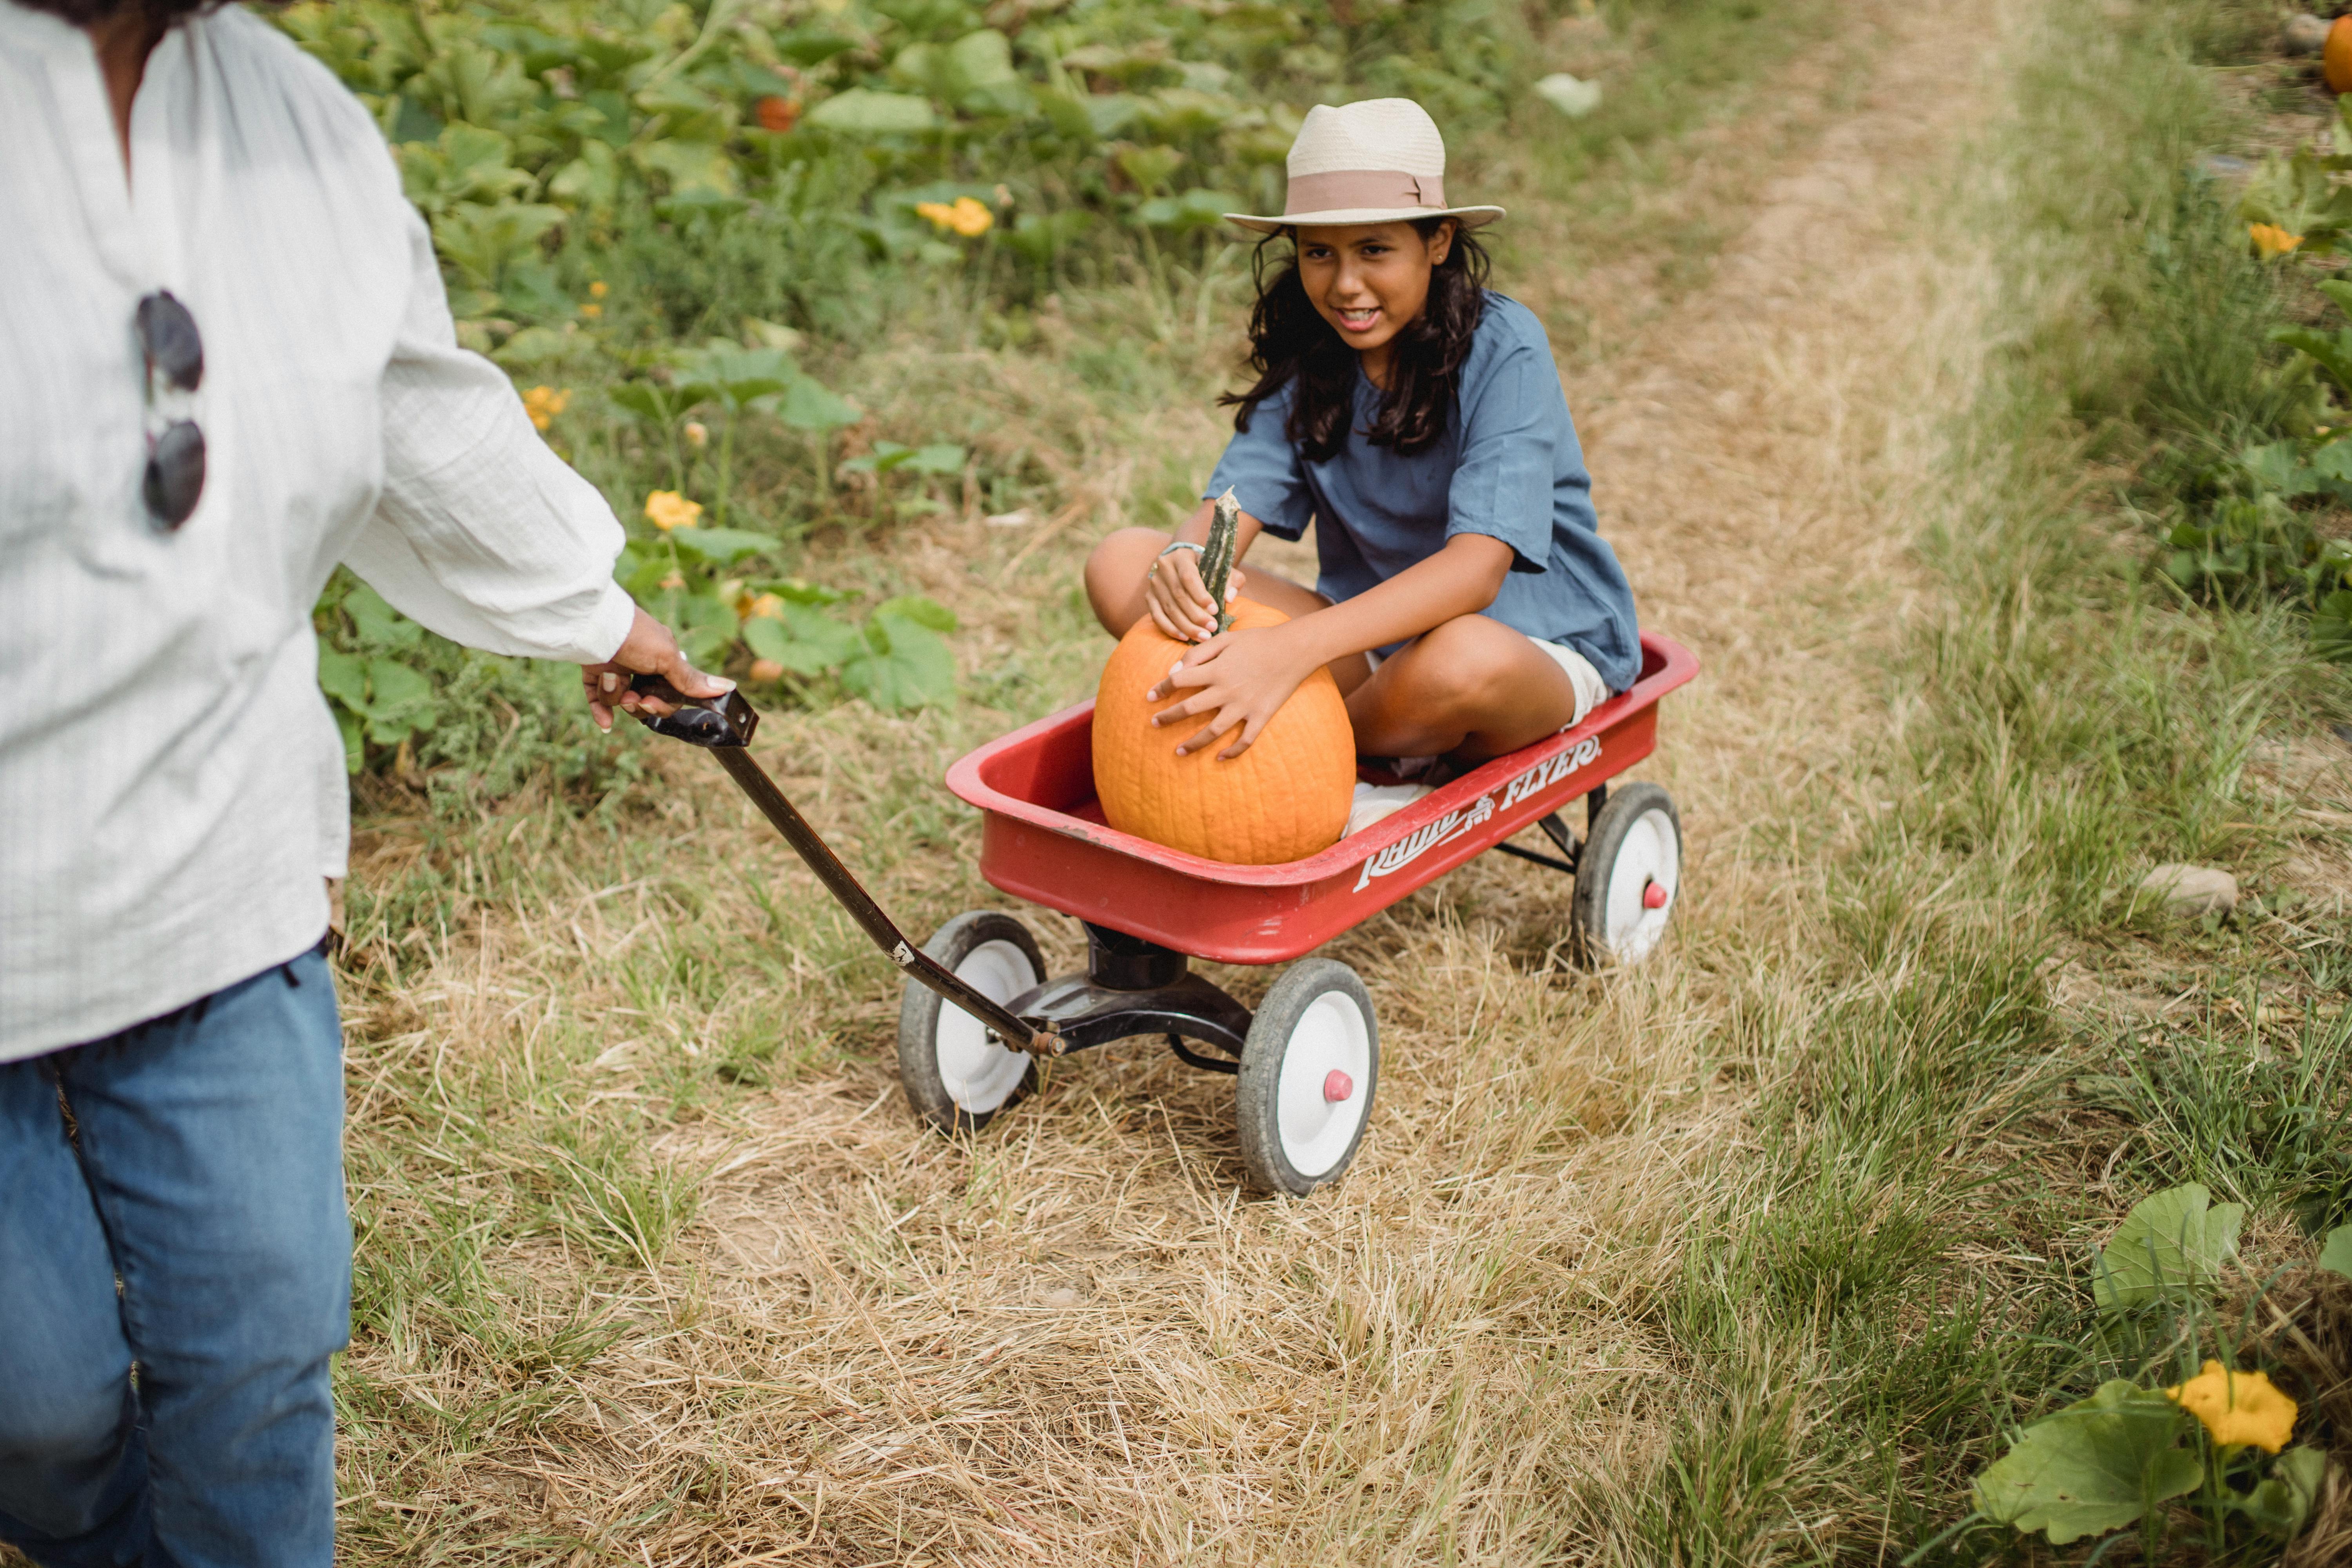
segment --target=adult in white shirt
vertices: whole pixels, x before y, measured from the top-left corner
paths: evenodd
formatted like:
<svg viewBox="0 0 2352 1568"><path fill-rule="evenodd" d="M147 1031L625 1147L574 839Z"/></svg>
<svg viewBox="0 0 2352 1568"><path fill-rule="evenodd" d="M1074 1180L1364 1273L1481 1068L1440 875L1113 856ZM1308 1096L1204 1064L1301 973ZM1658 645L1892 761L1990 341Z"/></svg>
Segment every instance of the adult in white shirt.
<svg viewBox="0 0 2352 1568"><path fill-rule="evenodd" d="M366 111L325 71L257 17L182 0L0 0L0 660L9 696L0 706L0 1537L43 1563L329 1564L334 1516L330 1359L346 1338L351 1237L341 1182L341 1043L330 976L316 950L328 919L321 878L342 872L348 831L339 738L318 690L310 606L339 561L429 627L491 650L581 662L595 718L608 728L631 671L658 673L692 696L722 692L611 579L622 531L601 497L542 445L501 373L457 347L430 240Z"/></svg>

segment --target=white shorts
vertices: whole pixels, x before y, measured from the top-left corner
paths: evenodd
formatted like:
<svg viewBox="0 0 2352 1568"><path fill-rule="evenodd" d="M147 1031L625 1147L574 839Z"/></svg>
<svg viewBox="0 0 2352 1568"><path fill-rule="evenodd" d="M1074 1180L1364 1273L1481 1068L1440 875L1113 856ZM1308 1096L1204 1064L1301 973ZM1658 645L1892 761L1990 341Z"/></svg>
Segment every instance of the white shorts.
<svg viewBox="0 0 2352 1568"><path fill-rule="evenodd" d="M1564 729L1580 722L1610 694L1604 679L1589 661L1574 649L1564 645L1529 637L1530 641L1556 662L1571 681L1576 696L1575 711Z"/></svg>

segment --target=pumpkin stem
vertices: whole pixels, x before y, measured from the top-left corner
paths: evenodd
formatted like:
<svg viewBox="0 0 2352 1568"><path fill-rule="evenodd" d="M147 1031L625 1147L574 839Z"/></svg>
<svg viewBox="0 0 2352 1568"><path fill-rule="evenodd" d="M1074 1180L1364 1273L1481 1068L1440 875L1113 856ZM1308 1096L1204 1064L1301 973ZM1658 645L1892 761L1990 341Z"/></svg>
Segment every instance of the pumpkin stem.
<svg viewBox="0 0 2352 1568"><path fill-rule="evenodd" d="M1234 491L1231 488L1214 502L1213 521L1199 565L1203 584L1217 609L1217 626L1220 633L1231 628L1232 619L1226 598L1226 587L1235 558L1238 530L1239 506Z"/></svg>

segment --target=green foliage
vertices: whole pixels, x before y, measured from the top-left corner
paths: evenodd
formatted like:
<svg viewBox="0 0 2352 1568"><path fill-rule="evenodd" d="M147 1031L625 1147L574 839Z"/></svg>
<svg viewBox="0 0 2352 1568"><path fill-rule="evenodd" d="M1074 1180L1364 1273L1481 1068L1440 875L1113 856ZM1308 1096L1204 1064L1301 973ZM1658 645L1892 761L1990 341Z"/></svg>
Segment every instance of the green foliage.
<svg viewBox="0 0 2352 1568"><path fill-rule="evenodd" d="M431 683L401 656L414 656L424 636L423 628L401 616L373 590L347 579L321 603L320 613L331 635L320 644L318 679L330 701L343 740L348 771L357 773L362 767L367 746L399 747L420 731L434 730L440 718L438 697Z"/></svg>
<svg viewBox="0 0 2352 1568"><path fill-rule="evenodd" d="M2200 414L2213 421L2207 440L2231 454L2200 464L2158 466L2158 491L2171 490L2160 568L2179 587L2200 599L2242 606L2283 597L2308 615L2313 649L2326 658L2352 658L2352 542L2340 524L2352 501L2352 446L2341 401L2352 401L2352 327L2282 320L2288 296L2277 279L2293 280L2292 262L2261 267L2245 259L2246 237L2190 223L2166 238L2157 263L2157 307L2184 321L2174 340L2185 352L2201 332L2234 335L2237 342L2172 354L2174 365L2227 368L2196 396L2172 400L2163 414L2195 442ZM2235 213L2242 226L2268 225L2295 243L2291 257L2333 257L2352 231L2352 100L2339 100L2330 155L2310 151L2266 157L2242 194ZM2180 279L2200 274L2223 279L2227 306L2219 311L2178 286ZM2352 282L2319 278L2310 285L2323 308L2352 309ZM2255 332L2294 356L2283 369L2245 355Z"/></svg>
<svg viewBox="0 0 2352 1568"><path fill-rule="evenodd" d="M911 473L948 474L959 471L965 462L965 448L950 443L933 444L918 448L886 440L877 442L870 454L841 464L843 472L888 473L903 468Z"/></svg>
<svg viewBox="0 0 2352 1568"><path fill-rule="evenodd" d="M2284 159L2273 153L2266 157L2250 180L2240 202L2239 212L2250 224L2267 224L2302 239L2301 252L2315 256L2333 255L2347 234L2352 234L2352 191L2332 178L2335 172L2347 165L2347 159L2320 156L2306 148Z"/></svg>
<svg viewBox="0 0 2352 1568"><path fill-rule="evenodd" d="M860 640L856 630L813 602L782 595L771 613L748 618L741 628L745 639L758 658L776 664L783 673L814 677L841 668L856 649Z"/></svg>
<svg viewBox="0 0 2352 1568"><path fill-rule="evenodd" d="M2279 1455L2269 1475L2235 1500L2235 1508L2266 1534L2287 1541L2300 1532L2309 1518L2328 1469L2328 1456L2323 1449L2300 1445Z"/></svg>
<svg viewBox="0 0 2352 1568"><path fill-rule="evenodd" d="M2122 363L2085 363L2074 393L2082 414L2116 424L2126 445L2153 442L2159 455L2152 488L2161 494L2197 464L2288 433L2307 434L2321 421L2326 397L2308 367L2270 340L2297 301L2295 269L2261 261L2250 250L2247 229L2220 203L2218 188L2200 176L2168 169L2162 188L2137 199L2125 221L2137 241L2108 287L2130 330L2124 341L2106 347Z"/></svg>
<svg viewBox="0 0 2352 1568"><path fill-rule="evenodd" d="M2103 1384L2095 1394L2023 1429L2009 1452L1977 1478L1975 1509L1987 1520L2028 1532L2043 1531L2053 1544L2063 1545L2132 1523L2155 1505L2195 1489L2205 1476L2197 1454L2179 1446L2187 1418L2165 1394L2118 1379Z"/></svg>
<svg viewBox="0 0 2352 1568"><path fill-rule="evenodd" d="M2305 256L2333 256L2352 233L2352 187L2336 177L2352 169L2352 100L2339 99L2330 132L2333 152L2325 155L2306 146L2284 158L2276 153L2266 154L2240 195L2238 214L2248 224L2270 225L2298 241L2297 251Z"/></svg>
<svg viewBox="0 0 2352 1568"><path fill-rule="evenodd" d="M803 600L782 599L780 620L748 622L747 635L763 658L774 660L787 673L809 675L836 672L846 688L885 711L942 703L953 697L956 679L952 658L940 633L956 629L953 614L926 597L901 597L883 603L859 626L851 625Z"/></svg>
<svg viewBox="0 0 2352 1568"><path fill-rule="evenodd" d="M841 666L842 679L854 691L885 711L942 702L954 692L955 670L951 656L939 633L955 629L955 617L942 606L926 598L909 596L887 601L869 616Z"/></svg>
<svg viewBox="0 0 2352 1568"><path fill-rule="evenodd" d="M622 556L622 580L644 605L676 628L689 657L710 664L740 639L753 658L752 679L782 682L795 691L824 690L827 678L881 710L897 710L948 702L956 693L953 655L940 634L957 629L954 615L927 597L901 596L886 600L859 623L845 619L836 608L846 596L795 579L734 580L719 578L719 572L738 560L772 548L773 540L734 531L677 528L649 547L631 546Z"/></svg>
<svg viewBox="0 0 2352 1568"><path fill-rule="evenodd" d="M2219 1026L2137 1043L2129 1037L2117 1042L2124 1059L2115 1074L2085 1074L2076 1084L2087 1105L2141 1128L2149 1156L2145 1171L2153 1180L2202 1183L2243 1203L2285 1211L2315 1236L2352 1217L2352 1143L2344 1137L2345 1118L2352 1110L2352 1019L2308 1015L2292 1049L2260 1053ZM2338 983L2324 972L2308 974L2304 983L2324 987Z"/></svg>
<svg viewBox="0 0 2352 1568"><path fill-rule="evenodd" d="M2178 518L2165 532L2161 572L2184 591L2201 599L2243 606L2283 596L2309 614L2313 649L2326 657L2352 658L2352 539L2323 535L2319 522L2352 504L2352 437L2332 429L2321 436L2245 447L2234 458L2212 465L2192 480ZM2273 334L2326 367L2328 376L2352 387L2352 328L2336 334L2341 342L2299 329Z"/></svg>
<svg viewBox="0 0 2352 1568"><path fill-rule="evenodd" d="M2329 1233L2316 1261L2319 1266L2352 1279L2352 1225L2338 1227Z"/></svg>
<svg viewBox="0 0 2352 1568"><path fill-rule="evenodd" d="M469 796L509 795L541 775L592 797L640 776L643 763L633 742L599 735L588 720L574 667L503 658L458 647L400 616L375 592L346 573L335 574L312 616L319 645L320 686L344 741L347 765L353 773L372 766L427 777L434 800L456 807Z"/></svg>
<svg viewBox="0 0 2352 1568"><path fill-rule="evenodd" d="M2223 1538L2231 1521L2241 1521L2273 1541L2291 1540L2306 1523L2329 1463L2325 1450L2303 1445L2271 1458L2250 1447L2218 1445L2164 1392L2118 1379L2105 1383L2095 1394L2024 1428L2005 1456L1978 1476L1973 1493L1976 1517L2064 1545L2141 1521L2148 1551L2162 1535L2158 1505L2184 1497L2207 1523L2209 1542Z"/></svg>
<svg viewBox="0 0 2352 1568"><path fill-rule="evenodd" d="M2211 1289L2223 1265L2234 1258L2245 1208L2235 1203L2210 1207L2208 1189L2190 1183L2156 1194L2136 1205L2100 1255L2094 1296L2101 1309L2115 1310L2155 1302L2192 1299Z"/></svg>
<svg viewBox="0 0 2352 1568"><path fill-rule="evenodd" d="M1946 1537L1981 1523L2007 1525L2062 1545L2140 1522L2144 1556L2154 1561L2167 1526L2159 1505L2179 1499L2200 1518L2209 1547L2221 1548L2235 1521L2277 1542L2293 1538L2306 1522L2327 1467L2326 1452L2307 1446L2268 1456L2233 1428L2221 1442L2173 1395L2189 1390L2144 1387L2130 1378L2110 1378L2091 1395L2027 1426L1974 1482L1974 1511ZM2093 1294L2104 1312L2159 1306L2189 1324L2221 1285L2221 1269L2235 1258L2243 1210L2237 1205L2211 1205L2206 1188L2191 1183L2156 1194L2134 1206L2099 1257ZM2223 1363L2207 1362L2206 1377L2223 1376ZM2182 1344L2168 1327L2164 1334L2176 1352Z"/></svg>
<svg viewBox="0 0 2352 1568"><path fill-rule="evenodd" d="M443 255L468 288L460 314L561 315L562 302L530 263L553 228L596 230L648 209L680 226L740 215L751 202L801 208L814 195L835 225L873 224L898 187L945 177L977 182L994 219L1043 251L1048 269L1091 225L1063 220L1072 212L1169 232L1205 227L1243 192L1265 200L1279 190L1278 163L1305 103L1386 91L1420 96L1455 135L1497 121L1538 77L1528 16L1489 0L1387 7L1346 23L1318 2L1274 0L1236 16L1132 4L999 8L992 26L969 6L854 0L802 26L736 4L598 5L587 0L499 0L461 10L310 1L278 13L280 25L367 100L399 153L412 195L432 217ZM906 233L883 246L893 256L961 265L972 253Z"/></svg>

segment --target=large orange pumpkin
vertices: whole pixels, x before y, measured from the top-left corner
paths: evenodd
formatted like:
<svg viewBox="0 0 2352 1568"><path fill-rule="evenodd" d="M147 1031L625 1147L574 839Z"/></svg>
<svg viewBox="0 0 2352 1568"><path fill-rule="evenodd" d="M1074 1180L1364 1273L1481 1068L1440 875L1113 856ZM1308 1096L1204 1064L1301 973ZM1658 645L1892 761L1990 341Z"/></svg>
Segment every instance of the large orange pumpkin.
<svg viewBox="0 0 2352 1568"><path fill-rule="evenodd" d="M1319 668L1293 694L1240 757L1221 761L1217 754L1234 736L1180 757L1174 748L1200 727L1201 720L1154 728L1151 715L1194 694L1181 688L1158 703L1145 696L1192 647L1168 637L1147 616L1122 638L1101 676L1091 734L1097 792L1109 826L1160 844L1232 864L1276 864L1303 858L1336 843L1346 826L1355 783L1355 745L1344 700L1328 670ZM1278 625L1288 617L1244 597L1232 605L1232 625L1244 629Z"/></svg>
<svg viewBox="0 0 2352 1568"><path fill-rule="evenodd" d="M2340 94L2352 91L2352 16L2336 17L2326 35L2323 48L2323 77L2329 89Z"/></svg>

